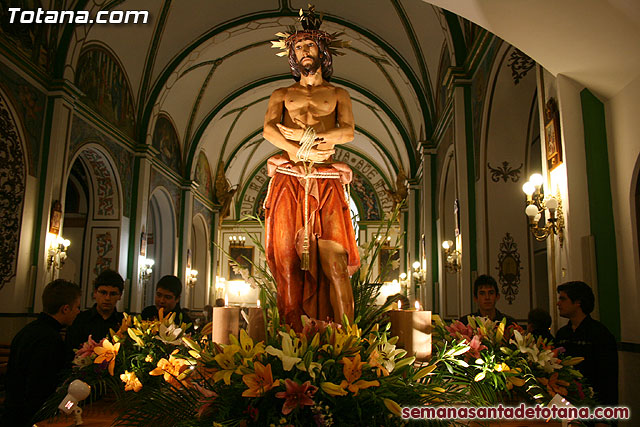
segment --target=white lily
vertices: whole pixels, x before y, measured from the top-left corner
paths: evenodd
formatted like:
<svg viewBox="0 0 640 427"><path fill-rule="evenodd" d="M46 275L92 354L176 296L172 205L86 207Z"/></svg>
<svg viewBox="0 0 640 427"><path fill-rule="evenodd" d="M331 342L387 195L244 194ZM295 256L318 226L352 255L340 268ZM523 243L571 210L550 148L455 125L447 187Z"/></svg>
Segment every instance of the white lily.
<svg viewBox="0 0 640 427"><path fill-rule="evenodd" d="M266 353L276 356L280 358L283 364L283 368L287 371L291 371L292 367L302 360L299 356L302 344L299 338L292 339L290 335L281 331L282 341L282 351L271 346L266 347Z"/></svg>
<svg viewBox="0 0 640 427"><path fill-rule="evenodd" d="M167 344L171 344L178 345L181 343L181 339L179 338L182 333L182 329L178 327L172 323L168 325L165 323L160 323L159 328L158 335L154 338L158 339Z"/></svg>
<svg viewBox="0 0 640 427"><path fill-rule="evenodd" d="M404 350L400 349L396 349L395 345L388 342L378 344L378 352L380 355L380 359L384 367L388 372L392 372L395 367L395 357L404 352Z"/></svg>

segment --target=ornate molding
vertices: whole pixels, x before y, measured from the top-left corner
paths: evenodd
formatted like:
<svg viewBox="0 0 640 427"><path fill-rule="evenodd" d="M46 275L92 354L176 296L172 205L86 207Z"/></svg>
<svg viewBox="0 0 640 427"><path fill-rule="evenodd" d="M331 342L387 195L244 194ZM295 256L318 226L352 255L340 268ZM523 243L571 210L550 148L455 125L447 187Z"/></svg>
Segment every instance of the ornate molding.
<svg viewBox="0 0 640 427"><path fill-rule="evenodd" d="M521 163L519 167L514 169L510 166L508 161L503 161L501 166L499 166L496 168L491 167L488 161L487 166L491 173L491 178L493 182L499 182L501 178L505 183L510 179L513 183L518 182L523 164Z"/></svg>
<svg viewBox="0 0 640 427"><path fill-rule="evenodd" d="M535 65L535 61L531 58L518 49L517 48L512 51L508 61L507 66L511 68L512 76L514 80L514 84L517 85Z"/></svg>
<svg viewBox="0 0 640 427"><path fill-rule="evenodd" d="M508 303L512 304L519 292L520 276L520 270L522 270L520 256L517 245L508 231L500 244L500 251L498 257L498 265L496 268L499 273L499 282L501 286L501 291Z"/></svg>
<svg viewBox="0 0 640 427"><path fill-rule="evenodd" d="M0 147L0 278L0 289L13 280L16 273L22 215L25 192L25 183L26 179L24 157L22 145L17 132L16 125L4 98L0 96Z"/></svg>

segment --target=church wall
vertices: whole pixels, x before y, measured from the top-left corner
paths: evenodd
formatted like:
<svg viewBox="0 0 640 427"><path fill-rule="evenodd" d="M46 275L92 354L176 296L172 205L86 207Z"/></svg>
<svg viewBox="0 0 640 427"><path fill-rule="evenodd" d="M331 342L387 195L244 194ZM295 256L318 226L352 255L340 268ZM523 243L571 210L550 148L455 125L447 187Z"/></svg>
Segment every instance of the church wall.
<svg viewBox="0 0 640 427"><path fill-rule="evenodd" d="M605 104L608 128L609 160L611 175L611 188L613 200L618 260L618 272L620 299L621 337L623 342L640 343L640 331L637 327L637 310L640 305L640 293L638 280L640 276L640 252L637 229L640 225L636 221L636 215L634 203L634 196L640 169L640 121L637 114L640 109L640 77L637 77L618 94Z"/></svg>
<svg viewBox="0 0 640 427"><path fill-rule="evenodd" d="M525 198L521 188L528 178L524 173L524 166L527 160L527 147L530 143L528 129L532 107L536 92L535 72L531 71L516 81L508 64L513 48L506 48L500 52L494 67L496 75L491 79L486 95L486 105L487 113L483 128L477 186L478 274L489 274L497 280L500 293L497 308L521 321L526 321L527 314L533 306L533 286L528 246L530 238L523 207ZM530 153L535 156L540 153Z"/></svg>
<svg viewBox="0 0 640 427"><path fill-rule="evenodd" d="M7 110L7 119L13 123L3 130L16 133L21 158L16 158L23 172L22 192L22 204L14 207L19 210L13 235L3 234L2 239L8 244L18 241L17 253L12 254L11 269L3 271L9 281L3 280L4 285L0 290L0 313L25 313L32 304L35 273L31 268L33 261L35 223L38 212L38 196L42 133L46 103L46 97L41 89L20 74L0 61L0 91ZM7 328L0 328L0 343L10 340L14 326L18 328L27 321L23 319L2 319L1 324ZM10 226L9 217L3 216L6 226ZM3 257L4 262L9 263L11 256ZM5 163L2 168L12 165ZM3 139L2 144L8 144ZM13 156L19 153L13 151ZM6 227L2 231L9 231Z"/></svg>

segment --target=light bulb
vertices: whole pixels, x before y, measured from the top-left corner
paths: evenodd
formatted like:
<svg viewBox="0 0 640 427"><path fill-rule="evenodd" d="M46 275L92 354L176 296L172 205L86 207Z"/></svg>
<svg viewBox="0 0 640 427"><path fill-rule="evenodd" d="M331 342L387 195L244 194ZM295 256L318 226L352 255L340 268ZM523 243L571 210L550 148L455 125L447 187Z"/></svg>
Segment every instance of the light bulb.
<svg viewBox="0 0 640 427"><path fill-rule="evenodd" d="M535 188L539 188L543 184L544 180L543 176L541 174L535 173L537 174L532 174L530 177L529 182L534 185Z"/></svg>
<svg viewBox="0 0 640 427"><path fill-rule="evenodd" d="M445 240L447 241L442 242L442 247L446 250L450 249L452 245L453 242L449 240Z"/></svg>
<svg viewBox="0 0 640 427"><path fill-rule="evenodd" d="M420 268L420 263L419 261L415 261L412 265L412 266L415 270L419 270Z"/></svg>
<svg viewBox="0 0 640 427"><path fill-rule="evenodd" d="M555 213L556 210L558 206L558 200L553 197L551 197L545 201L545 207L549 210L551 214Z"/></svg>
<svg viewBox="0 0 640 427"><path fill-rule="evenodd" d="M535 186L530 182L526 182L522 187L523 192L528 196L530 197L535 191Z"/></svg>
<svg viewBox="0 0 640 427"><path fill-rule="evenodd" d="M530 218L530 219L535 217L539 213L538 208L534 205L528 205L525 210L526 215Z"/></svg>

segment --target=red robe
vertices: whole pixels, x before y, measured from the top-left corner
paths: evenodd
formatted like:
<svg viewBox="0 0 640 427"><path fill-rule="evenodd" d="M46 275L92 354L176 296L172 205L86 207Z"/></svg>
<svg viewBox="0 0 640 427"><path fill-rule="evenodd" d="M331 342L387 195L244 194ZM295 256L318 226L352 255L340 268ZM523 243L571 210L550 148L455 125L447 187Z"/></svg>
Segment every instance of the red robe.
<svg viewBox="0 0 640 427"><path fill-rule="evenodd" d="M305 178L293 176L277 171L278 167L285 168L294 173L304 174L303 166L292 164L286 154L271 157L268 161L268 175L272 177L264 204L265 212L266 242L265 246L267 262L278 288L278 307L281 318L296 330L301 330L300 316L304 314L311 318L325 320L334 316L330 300L330 282L323 273L318 255L317 239L330 240L339 243L344 249L347 255L348 274L352 275L359 267L360 261L349 208L343 186L351 182L352 172L348 165L338 162L330 164L313 166L312 173L338 173L340 178L309 178L310 189L308 206L310 243L310 269L304 272L300 267L305 225L304 203L305 191Z"/></svg>

